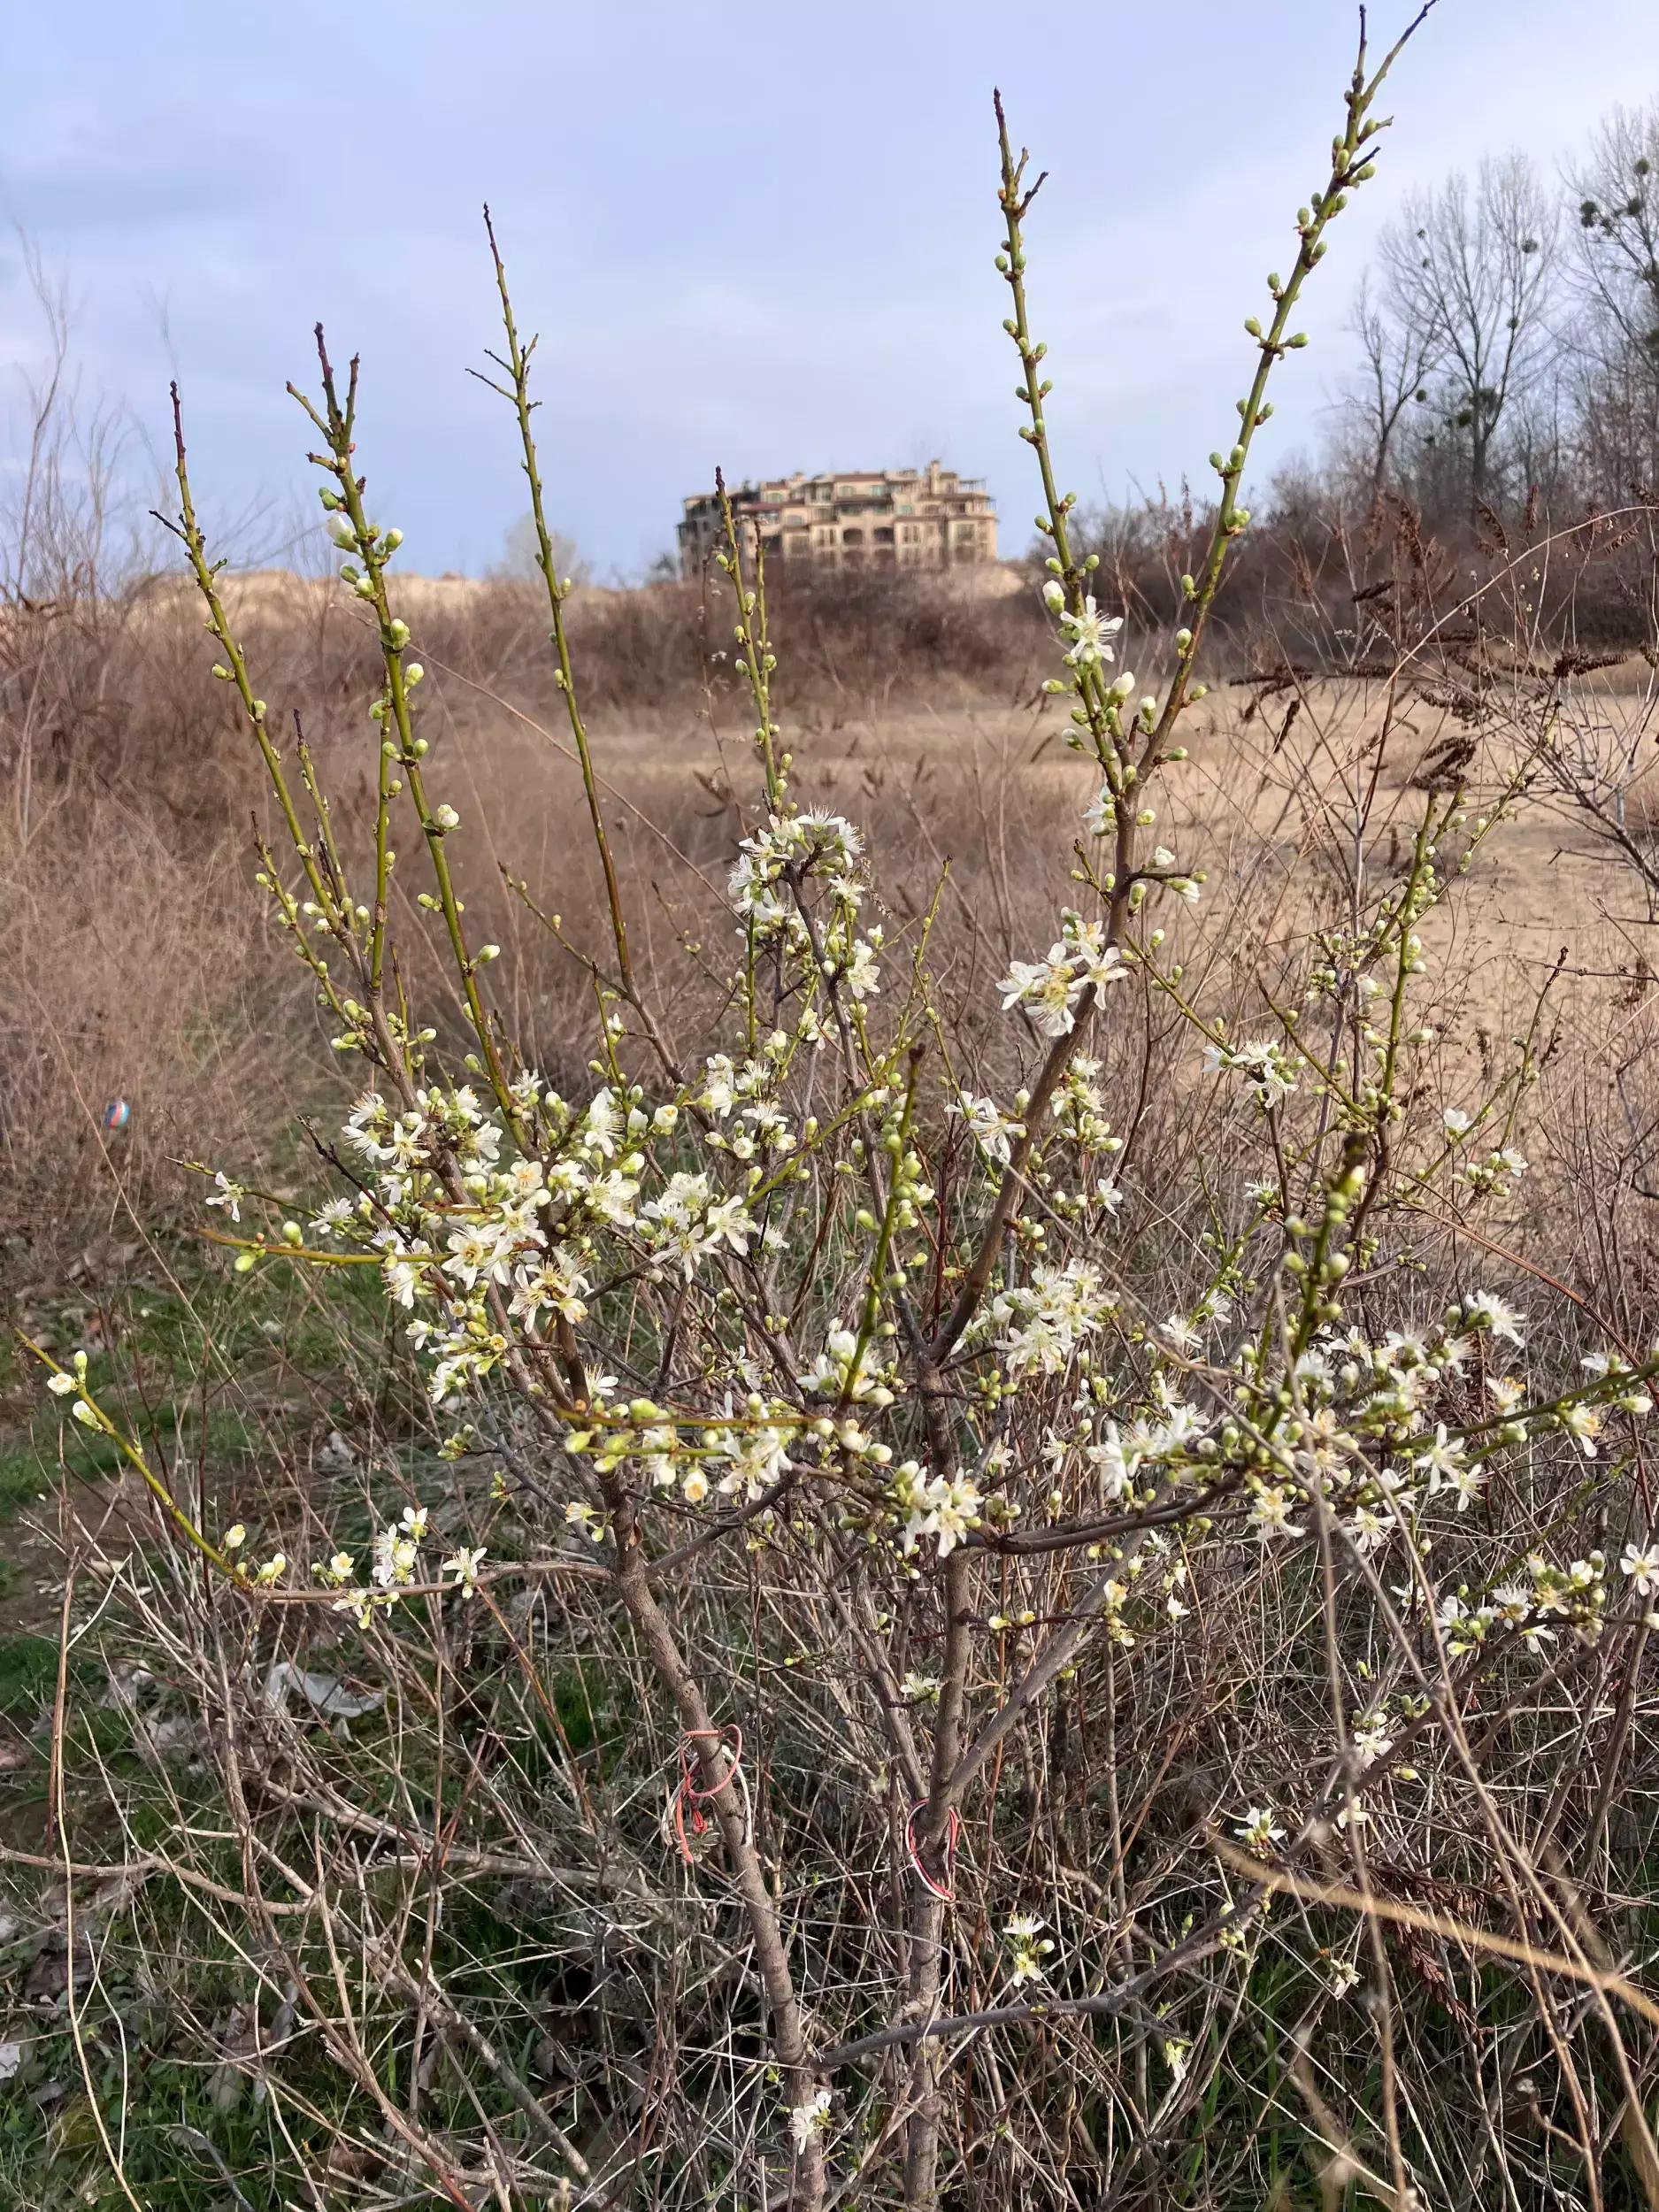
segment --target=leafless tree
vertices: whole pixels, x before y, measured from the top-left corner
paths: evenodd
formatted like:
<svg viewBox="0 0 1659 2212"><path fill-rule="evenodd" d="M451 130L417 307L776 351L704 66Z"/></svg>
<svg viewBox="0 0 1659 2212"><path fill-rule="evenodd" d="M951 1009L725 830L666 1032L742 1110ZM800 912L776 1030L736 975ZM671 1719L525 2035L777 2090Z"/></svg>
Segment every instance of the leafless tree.
<svg viewBox="0 0 1659 2212"><path fill-rule="evenodd" d="M1583 465L1597 494L1609 502L1628 497L1632 488L1659 482L1659 202L1653 187L1659 163L1659 99L1644 109L1613 108L1599 126L1580 163L1567 172L1568 188L1578 204L1574 242L1567 273L1574 311L1570 323L1571 351L1577 368Z"/></svg>
<svg viewBox="0 0 1659 2212"><path fill-rule="evenodd" d="M1471 511L1497 495L1506 417L1513 403L1534 387L1547 367L1549 310L1557 231L1557 215L1532 164L1519 153L1483 161L1474 181L1457 173L1435 191L1414 196L1380 243L1385 310L1399 348L1436 347L1440 425L1432 435L1443 456L1449 448Z"/></svg>
<svg viewBox="0 0 1659 2212"><path fill-rule="evenodd" d="M489 572L493 577L508 581L534 581L540 576L540 545L532 515L526 513L509 529L501 558ZM556 531L551 534L550 548L558 578L571 577L579 585L591 581L592 567L572 538Z"/></svg>
<svg viewBox="0 0 1659 2212"><path fill-rule="evenodd" d="M1341 403L1354 468L1373 502L1390 475L1402 420L1415 406L1427 403L1431 380L1440 368L1445 348L1444 332L1438 319L1408 320L1393 313L1375 297L1369 274L1362 280L1348 326L1358 342L1362 359L1341 397Z"/></svg>

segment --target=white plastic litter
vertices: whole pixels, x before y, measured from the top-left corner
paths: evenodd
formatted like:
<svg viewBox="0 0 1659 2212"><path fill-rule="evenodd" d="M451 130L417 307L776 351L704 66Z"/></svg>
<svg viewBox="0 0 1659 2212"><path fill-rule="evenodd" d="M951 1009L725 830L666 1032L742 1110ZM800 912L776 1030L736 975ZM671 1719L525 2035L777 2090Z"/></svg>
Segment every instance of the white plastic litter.
<svg viewBox="0 0 1659 2212"><path fill-rule="evenodd" d="M311 1672L288 1660L274 1663L265 1679L266 1701L286 1712L297 1698L320 1717L333 1721L350 1721L379 1709L384 1701L385 1691L353 1693L330 1675Z"/></svg>

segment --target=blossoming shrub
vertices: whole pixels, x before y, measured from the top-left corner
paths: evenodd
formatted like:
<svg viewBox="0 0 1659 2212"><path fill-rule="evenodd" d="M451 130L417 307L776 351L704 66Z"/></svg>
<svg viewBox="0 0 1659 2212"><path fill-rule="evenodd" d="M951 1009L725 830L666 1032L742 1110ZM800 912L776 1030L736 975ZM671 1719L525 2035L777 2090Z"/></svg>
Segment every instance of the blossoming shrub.
<svg viewBox="0 0 1659 2212"><path fill-rule="evenodd" d="M50 1377L75 1421L114 1441L154 1492L174 1604L130 1571L116 1586L136 1647L200 1716L215 1818L174 1820L159 1856L234 1953L255 2032L238 2047L276 2120L269 2155L295 2200L801 2205L1256 2204L1268 2115L1325 2176L1403 2206L1464 2185L1540 2203L1618 2160L1654 2173L1642 2099L1611 1894L1639 1881L1640 1841L1609 1778L1642 1735L1637 1681L1659 1577L1641 1475L1652 1356L1526 1256L1525 1124L1540 1066L1534 1033L1457 1102L1430 1096L1438 1021L1428 945L1461 878L1523 797L1521 780L1431 795L1392 865L1356 827L1360 864L1232 1008L1186 958L1213 886L1158 830L1252 447L1329 227L1372 171L1377 85L1363 50L1325 185L1299 214L1289 276L1274 278L1203 565L1187 580L1166 680L1143 694L1071 542L1025 294L1026 163L1002 135L1002 273L1043 500L1053 676L1098 789L1054 864L1053 933L1001 979L1006 1051L966 1047L934 968L939 907L896 918L856 823L800 803L760 559L728 512L721 567L752 718L756 800L730 865L715 1034L655 1000L638 957L651 900L613 855L542 513L525 342L501 272L500 388L515 415L541 540L552 649L605 893L605 941L565 943L593 1002L591 1080L557 1089L518 1045L462 894L465 840L385 528L360 471L357 366L305 401L332 532L382 654L373 834L350 848L306 752L289 753L229 620L179 444L180 536L286 835L258 876L362 1087L325 1152L329 1191L305 1210L217 1170L204 1197L250 1291L280 1272L384 1300L384 1392L303 1486L217 1517L100 1402L82 1358ZM449 1002L415 1004L399 947L412 906L449 949ZM1510 2168L1483 2115L1522 2078L1540 2124Z"/></svg>

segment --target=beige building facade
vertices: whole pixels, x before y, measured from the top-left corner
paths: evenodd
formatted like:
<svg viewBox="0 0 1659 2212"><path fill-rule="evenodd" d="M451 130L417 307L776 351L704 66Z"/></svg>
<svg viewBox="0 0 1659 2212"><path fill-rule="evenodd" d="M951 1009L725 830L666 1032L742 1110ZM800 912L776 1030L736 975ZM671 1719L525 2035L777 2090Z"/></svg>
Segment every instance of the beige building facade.
<svg viewBox="0 0 1659 2212"><path fill-rule="evenodd" d="M995 506L982 480L964 478L933 460L925 469L794 476L744 485L730 494L734 519L750 541L757 535L769 560L779 559L787 566L818 569L875 566L926 569L996 560ZM712 492L687 496L678 534L681 575L695 577L722 540L719 499Z"/></svg>

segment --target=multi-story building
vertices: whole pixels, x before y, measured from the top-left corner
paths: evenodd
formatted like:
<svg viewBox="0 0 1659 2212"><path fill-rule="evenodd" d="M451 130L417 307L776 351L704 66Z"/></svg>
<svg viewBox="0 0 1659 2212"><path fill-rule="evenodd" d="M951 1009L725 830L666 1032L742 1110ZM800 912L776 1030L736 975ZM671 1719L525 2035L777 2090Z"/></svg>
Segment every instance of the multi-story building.
<svg viewBox="0 0 1659 2212"><path fill-rule="evenodd" d="M730 493L734 519L751 543L757 536L767 555L790 566L825 568L872 565L932 569L996 558L996 524L994 503L981 479L964 479L933 460L923 470L803 475L746 484ZM711 492L687 496L678 534L681 575L696 576L720 541L722 527L718 498Z"/></svg>

